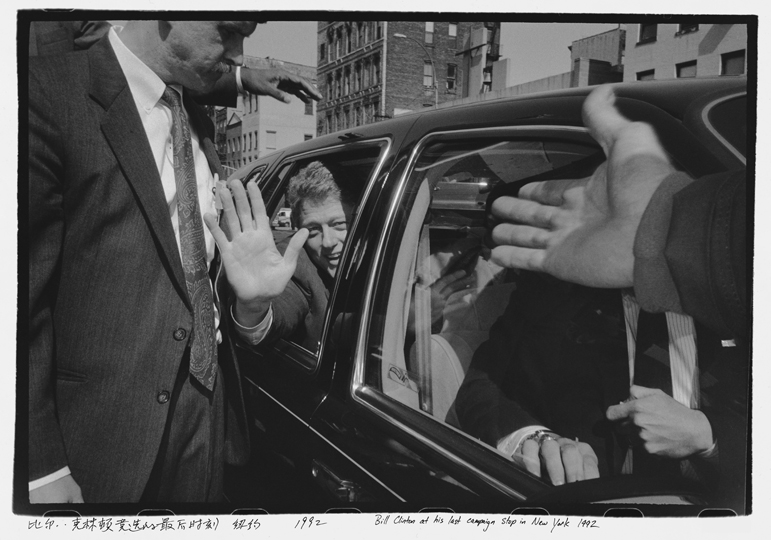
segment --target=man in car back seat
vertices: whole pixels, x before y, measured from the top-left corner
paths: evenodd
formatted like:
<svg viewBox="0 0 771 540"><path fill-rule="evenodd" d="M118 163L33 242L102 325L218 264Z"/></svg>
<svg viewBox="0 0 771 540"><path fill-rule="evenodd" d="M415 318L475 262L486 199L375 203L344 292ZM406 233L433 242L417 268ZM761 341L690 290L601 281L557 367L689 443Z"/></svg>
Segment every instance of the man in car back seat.
<svg viewBox="0 0 771 540"><path fill-rule="evenodd" d="M241 336L251 345L288 338L312 351L317 349L330 292L339 266L356 202L355 197L346 190L341 189L341 178L336 178L330 170L319 161L314 161L298 172L290 181L286 195L294 224L302 231L306 229L308 236L298 259L296 268L291 280L283 288L279 285L266 292L251 308L247 314L240 314L236 305L233 315ZM289 242L288 237L277 243L276 248L282 254Z"/></svg>

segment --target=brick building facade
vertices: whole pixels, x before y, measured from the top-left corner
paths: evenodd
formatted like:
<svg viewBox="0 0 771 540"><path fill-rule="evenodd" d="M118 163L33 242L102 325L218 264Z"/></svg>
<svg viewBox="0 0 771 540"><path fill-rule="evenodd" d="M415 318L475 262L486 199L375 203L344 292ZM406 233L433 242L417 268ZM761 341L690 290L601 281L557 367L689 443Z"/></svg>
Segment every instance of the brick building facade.
<svg viewBox="0 0 771 540"><path fill-rule="evenodd" d="M318 86L324 97L318 105L316 133L321 134L352 128L454 99L489 89L492 75L492 63L499 58L499 23L467 22L385 21L319 21L318 26L317 48L318 54ZM480 84L470 86L464 79L468 74L464 67L472 56ZM481 42L472 49L472 35Z"/></svg>

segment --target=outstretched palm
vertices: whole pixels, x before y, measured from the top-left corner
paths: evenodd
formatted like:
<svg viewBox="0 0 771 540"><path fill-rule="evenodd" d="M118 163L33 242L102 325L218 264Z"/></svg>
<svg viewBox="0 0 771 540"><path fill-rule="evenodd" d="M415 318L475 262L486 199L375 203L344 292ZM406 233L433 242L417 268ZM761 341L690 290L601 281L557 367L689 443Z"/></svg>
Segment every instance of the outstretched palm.
<svg viewBox="0 0 771 540"><path fill-rule="evenodd" d="M229 183L230 191L222 188L221 197L227 234L221 229L213 215L206 215L206 222L219 248L227 277L239 303L245 306L251 306L269 302L283 291L294 272L299 252L307 238L307 229L301 229L291 240L283 256L276 248L260 191L255 184L249 184L248 189L249 198L240 181L234 180Z"/></svg>
<svg viewBox="0 0 771 540"><path fill-rule="evenodd" d="M507 267L544 271L562 279L596 287L624 287L632 285L634 237L642 215L656 188L673 169L652 128L644 123L632 122L620 115L614 105L615 99L612 89L606 85L593 91L584 102L584 122L603 149L608 159L589 178L534 183L521 187L519 198L501 197L492 206L493 214L505 221L493 230L493 239L500 245L493 250L493 260Z"/></svg>

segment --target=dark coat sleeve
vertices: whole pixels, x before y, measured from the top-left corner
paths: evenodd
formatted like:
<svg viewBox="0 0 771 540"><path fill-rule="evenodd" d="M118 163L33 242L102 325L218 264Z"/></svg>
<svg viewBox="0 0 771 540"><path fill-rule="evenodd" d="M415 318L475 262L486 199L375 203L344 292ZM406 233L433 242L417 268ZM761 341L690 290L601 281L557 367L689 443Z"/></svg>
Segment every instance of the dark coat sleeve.
<svg viewBox="0 0 771 540"><path fill-rule="evenodd" d="M643 308L650 311L674 311L686 313L707 326L723 339L746 339L748 331L747 276L747 241L748 233L746 171L712 174L693 182L685 173L675 173L665 180L654 195L641 221L635 242L635 266L634 287L637 298Z"/></svg>
<svg viewBox="0 0 771 540"><path fill-rule="evenodd" d="M29 462L29 480L35 480L63 468L68 464L56 411L54 391L55 352L53 312L64 240L64 217L61 149L56 145L59 138L59 124L54 117L55 107L51 107L52 100L46 95L49 85L36 75L45 71L31 68L29 76L29 138L28 173L29 207L36 210L29 213Z"/></svg>
<svg viewBox="0 0 771 540"><path fill-rule="evenodd" d="M478 348L457 397L456 410L461 427L471 434L494 446L504 436L529 425L541 424L566 436L578 436L589 442L599 423L604 423L604 408L627 392L628 382L625 343L620 312L620 295L618 291L603 291L563 282L542 274L522 272L504 313L491 328L489 339Z"/></svg>

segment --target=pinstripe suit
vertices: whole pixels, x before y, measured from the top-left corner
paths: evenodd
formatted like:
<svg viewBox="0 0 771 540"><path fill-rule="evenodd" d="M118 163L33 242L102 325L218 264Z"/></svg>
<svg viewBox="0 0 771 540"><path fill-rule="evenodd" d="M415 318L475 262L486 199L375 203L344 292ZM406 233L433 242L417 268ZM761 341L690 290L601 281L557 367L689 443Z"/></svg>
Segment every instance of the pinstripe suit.
<svg viewBox="0 0 771 540"><path fill-rule="evenodd" d="M32 481L68 465L87 502L139 500L158 452L168 412L168 397L185 354L192 327L191 307L171 222L157 169L128 85L107 39L103 39L86 52L31 59L29 83L29 367L29 477ZM221 384L225 384L229 405L228 454L230 461L244 460L248 444L239 434L244 432L245 418L227 320L222 320L224 340L219 353ZM212 142L211 126L200 108L187 101L185 105L213 171L222 175Z"/></svg>

